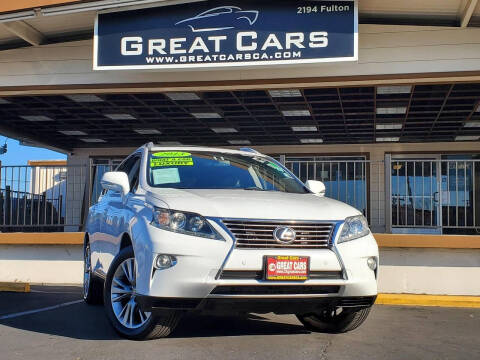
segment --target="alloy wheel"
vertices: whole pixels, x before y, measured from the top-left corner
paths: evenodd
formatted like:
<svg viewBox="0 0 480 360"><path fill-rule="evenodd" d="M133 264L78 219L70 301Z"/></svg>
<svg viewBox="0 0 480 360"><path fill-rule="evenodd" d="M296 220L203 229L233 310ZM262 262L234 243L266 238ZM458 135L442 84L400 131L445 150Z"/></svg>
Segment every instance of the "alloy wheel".
<svg viewBox="0 0 480 360"><path fill-rule="evenodd" d="M135 329L140 327L146 323L151 316L151 312L143 312L138 303L137 304L135 258L128 258L121 263L116 270L113 277L111 287L111 302L114 314L119 323L129 329Z"/></svg>

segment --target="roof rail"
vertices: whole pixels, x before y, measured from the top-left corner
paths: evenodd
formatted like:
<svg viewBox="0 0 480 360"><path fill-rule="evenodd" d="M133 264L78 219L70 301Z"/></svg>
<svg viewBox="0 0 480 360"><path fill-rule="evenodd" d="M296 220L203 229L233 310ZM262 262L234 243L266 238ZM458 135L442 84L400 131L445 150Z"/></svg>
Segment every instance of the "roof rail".
<svg viewBox="0 0 480 360"><path fill-rule="evenodd" d="M238 150L248 152L259 154L261 153L256 150L252 148L247 147L243 147Z"/></svg>

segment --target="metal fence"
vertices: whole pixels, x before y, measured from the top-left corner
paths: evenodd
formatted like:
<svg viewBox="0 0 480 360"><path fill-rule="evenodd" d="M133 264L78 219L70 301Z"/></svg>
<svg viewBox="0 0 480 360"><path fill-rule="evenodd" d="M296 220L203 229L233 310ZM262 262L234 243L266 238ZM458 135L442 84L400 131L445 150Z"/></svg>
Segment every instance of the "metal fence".
<svg viewBox="0 0 480 360"><path fill-rule="evenodd" d="M78 165L58 166L0 166L0 232L48 232L71 231L82 231L89 207L97 202L102 191L100 183L101 178L105 172L113 170L121 160L98 161L92 162L91 166Z"/></svg>
<svg viewBox="0 0 480 360"><path fill-rule="evenodd" d="M475 233L480 231L480 214L476 207L480 204L480 160L450 159L389 158L385 161L371 161L360 157L336 158L280 156L280 160L303 181L318 180L325 182L327 196L352 205L366 215L373 231L453 233ZM100 179L106 171L110 171L118 165L119 159L92 161L91 166L1 166L0 171L0 232L27 231L81 231L90 206L98 201L101 191Z"/></svg>
<svg viewBox="0 0 480 360"><path fill-rule="evenodd" d="M326 196L346 203L356 208L364 214L369 220L371 226L379 227L384 227L384 208L380 203L384 199L375 191L372 193L378 195L372 200L370 188L372 181L377 187L383 183L383 177L384 161L372 161L361 158L346 158L326 159L319 157L282 157L285 166L304 182L308 180L318 180L324 182L326 189Z"/></svg>
<svg viewBox="0 0 480 360"><path fill-rule="evenodd" d="M407 229L425 229L425 231L449 233L458 233L462 230L472 230L476 232L480 229L480 215L476 209L480 200L478 192L480 184L477 180L480 174L480 160L450 159L393 159L387 165L390 169L391 181L390 188L392 228Z"/></svg>
<svg viewBox="0 0 480 360"><path fill-rule="evenodd" d="M81 229L84 219L83 213L84 207L85 181L87 170L85 166L1 166L0 171L0 232L12 232L21 231L26 232L49 231L77 231Z"/></svg>

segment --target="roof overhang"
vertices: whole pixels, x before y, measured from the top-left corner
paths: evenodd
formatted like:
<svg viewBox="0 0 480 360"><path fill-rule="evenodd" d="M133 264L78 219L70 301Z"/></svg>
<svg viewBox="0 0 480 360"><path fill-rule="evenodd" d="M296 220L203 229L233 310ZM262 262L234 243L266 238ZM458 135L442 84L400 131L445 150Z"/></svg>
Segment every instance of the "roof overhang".
<svg viewBox="0 0 480 360"><path fill-rule="evenodd" d="M1 2L0 7L0 50L28 46L86 39L92 39L95 16L98 11L113 9L123 9L166 5L194 2L202 0L18 0L14 2ZM360 0L359 5L359 24L409 25L422 26L472 27L480 27L480 0L444 0L440 2L436 0L405 0L401 2L394 0Z"/></svg>
<svg viewBox="0 0 480 360"><path fill-rule="evenodd" d="M181 93L140 93L71 95L21 96L5 97L0 110L0 131L7 131L14 136L63 149L133 147L152 141L165 145L248 146L338 144L412 143L474 141L480 140L480 82L474 83L459 83L365 86L357 87L299 88L216 91Z"/></svg>
<svg viewBox="0 0 480 360"><path fill-rule="evenodd" d="M37 8L42 8L52 6L56 6L75 3L84 3L88 1L84 0L17 0L15 1L5 1L0 3L0 13L10 13L22 11L29 10ZM95 1L91 0L89 1Z"/></svg>

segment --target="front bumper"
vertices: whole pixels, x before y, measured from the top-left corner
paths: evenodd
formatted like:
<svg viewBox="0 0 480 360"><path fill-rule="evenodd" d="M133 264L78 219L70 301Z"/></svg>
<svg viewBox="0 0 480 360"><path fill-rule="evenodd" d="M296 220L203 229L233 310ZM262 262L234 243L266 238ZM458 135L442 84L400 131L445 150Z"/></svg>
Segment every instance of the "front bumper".
<svg viewBox="0 0 480 360"><path fill-rule="evenodd" d="M343 298L374 298L377 294L376 271L372 271L367 264L368 257L378 257L378 248L374 238L371 234L360 239L335 245L331 248L313 249L274 249L262 250L234 248L234 239L219 224L211 223L226 241L213 240L174 233L149 226L145 229L149 233L144 237L151 240L148 246L139 249L135 248L138 266L137 279L137 291L144 299L144 305L148 308L150 303L188 304L187 309L196 309L212 302L219 304L237 304L253 300L257 302L272 299L272 303L289 303L306 301L314 307ZM302 282L281 281L275 282L263 280L261 275L263 268L263 258L266 255L310 256L310 279ZM155 270L153 265L156 254L168 254L176 256L177 262L175 266L162 270ZM135 241L135 247L145 241ZM154 308L164 308L164 306L150 306ZM177 305L181 309L187 305Z"/></svg>
<svg viewBox="0 0 480 360"><path fill-rule="evenodd" d="M137 301L144 311L153 312L159 312L167 310L183 310L222 313L232 314L233 313L267 313L272 312L278 314L305 314L320 311L326 308L334 308L338 307L347 308L354 310L372 306L375 302L376 296L355 297L342 297L304 298L285 298L281 299L263 298L258 299L244 298L208 298L204 299L192 298L160 298L145 296L137 296Z"/></svg>

